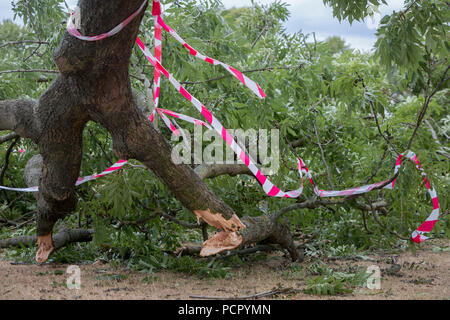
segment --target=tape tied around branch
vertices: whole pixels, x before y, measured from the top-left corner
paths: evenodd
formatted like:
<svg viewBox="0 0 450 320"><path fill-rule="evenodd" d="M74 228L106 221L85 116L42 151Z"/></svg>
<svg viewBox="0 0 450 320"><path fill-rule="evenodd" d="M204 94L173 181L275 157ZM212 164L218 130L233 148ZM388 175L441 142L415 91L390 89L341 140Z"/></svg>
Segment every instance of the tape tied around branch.
<svg viewBox="0 0 450 320"><path fill-rule="evenodd" d="M302 159L298 158L297 165L301 181L299 189L285 192L276 187L267 177L263 175L249 155L238 144L211 111L207 109L204 105L184 88L161 64L162 49L161 44L161 28L163 28L188 50L190 54L213 65L220 65L224 68L259 97L263 99L266 95L257 83L247 77L240 71L215 59L203 55L188 44L170 27L162 20L159 0L154 0L152 13L155 19L155 58L138 36L136 42L148 60L155 67L154 80L155 87L154 96L155 108L148 119L153 122L156 114L160 115L172 132L178 134L179 125L173 120L175 125L168 119L167 115L215 130L249 169L260 183L265 193L271 197L298 198L303 190L303 174L307 176L317 196L322 197L339 197L367 193L372 190L381 188L388 189L393 189L396 179L391 182L387 180L372 184L339 191L332 191L320 190L315 184L309 170ZM394 176L398 173L404 157L416 164L416 168L420 171L433 205L433 209L429 217L411 234L412 241L419 243L428 239L424 234L431 232L439 217L439 204L436 191L431 185L416 156L412 151L406 151L397 158L394 170ZM203 116L207 122L164 109L158 108L160 79L162 73L181 95L190 102ZM143 8L147 0L145 0L139 9L124 21L109 32L96 36L82 36L73 26L72 16L69 20L67 28L70 34L82 40L89 41L97 41L116 34L126 26ZM76 183L77 186L86 182L94 180L121 169L128 161L120 160L102 173L79 178ZM39 187L23 188L12 188L0 186L0 189L23 192L37 192Z"/></svg>

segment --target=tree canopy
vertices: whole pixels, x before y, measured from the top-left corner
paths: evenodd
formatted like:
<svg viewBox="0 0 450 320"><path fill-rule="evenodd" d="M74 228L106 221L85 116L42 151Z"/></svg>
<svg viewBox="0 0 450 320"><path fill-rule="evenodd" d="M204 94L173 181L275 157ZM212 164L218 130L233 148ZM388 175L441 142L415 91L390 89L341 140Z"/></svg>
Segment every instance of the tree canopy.
<svg viewBox="0 0 450 320"><path fill-rule="evenodd" d="M280 169L270 179L287 190L296 189L300 183L296 168L297 154L306 161L319 187L328 190L339 190L383 180L391 176L397 155L408 149L414 150L437 192L443 216L432 232L432 237L448 237L450 233L448 214L450 152L447 146L450 126L449 102L449 3L442 0L421 1L406 0L402 10L382 18L373 52L362 52L351 48L336 37L318 42L312 34L288 33L283 24L289 16L289 7L280 0L264 6L256 3L247 8L225 9L219 0L166 0L165 20L193 46L202 52L234 66L259 83L268 96L263 100L257 99L237 81L219 68L209 67L190 56L170 37L163 35L163 65L197 97L209 107L227 128L280 129ZM212 228L196 224L195 218L153 173L138 166L121 171L77 188L78 204L75 213L59 223L74 228L91 228L95 230L94 241L87 244L74 244L54 253L53 261L95 260L101 257L141 271L165 268L225 277L228 271L223 262L212 260L174 259L170 253L177 250L182 242L200 242ZM294 235L310 238L305 248L306 255L355 255L364 250L416 246L409 239L410 233L428 216L432 206L419 173L411 163L402 168L395 189L375 192L337 204L329 202L287 212L283 217ZM68 13L63 1L55 0L13 1L13 10L23 21L23 27L6 20L0 26L0 100L19 98L37 98L47 90L58 73L51 55L60 43ZM237 213L255 217L264 216L293 204L292 200L267 197L253 176L243 174L236 176L222 175L207 180L208 187ZM34 234L36 228L31 222L37 206L33 196L1 191L0 196L0 238ZM117 160L109 132L96 122L88 122L83 134L81 176L103 171ZM0 134L1 185L20 187L24 185L23 169L30 158L40 150L30 139L1 140L9 131ZM147 114L152 109L152 97L145 80L153 78L153 70L138 49L134 47L129 72L135 100ZM359 21L374 13L383 0L325 0L338 20ZM160 95L161 107L199 118L198 113L163 78ZM139 36L149 44L153 36L152 10L147 10L140 26ZM32 256L32 249L8 250L10 255L29 260ZM304 193L297 203L315 200L313 189L305 184ZM158 129L169 139L171 132L161 124Z"/></svg>

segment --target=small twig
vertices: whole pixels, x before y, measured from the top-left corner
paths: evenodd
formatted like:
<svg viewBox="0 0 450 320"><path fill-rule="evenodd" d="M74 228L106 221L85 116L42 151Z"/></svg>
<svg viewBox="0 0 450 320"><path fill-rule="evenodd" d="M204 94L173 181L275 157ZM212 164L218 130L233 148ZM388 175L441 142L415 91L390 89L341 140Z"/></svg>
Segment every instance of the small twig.
<svg viewBox="0 0 450 320"><path fill-rule="evenodd" d="M424 103L422 109L419 114L415 129L409 141L407 148L408 149L410 148L419 128L424 118L429 105L432 99L432 98L437 92L440 88L444 82L445 82L450 78L446 78L447 73L450 68L450 64L446 69L441 78L439 82L436 86L434 90L430 93L429 92L431 85L431 72L429 72L429 74L427 84L426 91L424 95Z"/></svg>
<svg viewBox="0 0 450 320"><path fill-rule="evenodd" d="M25 3L27 10L28 18L36 35L37 36L39 41L37 46L32 53L23 60L24 62L26 61L32 56L36 53L41 46L41 40L39 32L34 23L33 16L30 9L28 0L26 0Z"/></svg>
<svg viewBox="0 0 450 320"><path fill-rule="evenodd" d="M365 184L369 183L369 181L373 179L381 167L381 165L384 161L384 160L387 155L388 147L387 143L386 146L384 150L384 152L380 160L377 164L372 174L365 180Z"/></svg>
<svg viewBox="0 0 450 320"><path fill-rule="evenodd" d="M325 158L324 152L321 144L320 141L316 125L316 116L314 116L314 120L313 125L317 141L321 154L322 161L326 170L328 183L330 188L334 190L334 186L331 180L331 176L329 168Z"/></svg>
<svg viewBox="0 0 450 320"><path fill-rule="evenodd" d="M197 229L202 228L202 224L191 223L180 220L175 217L165 213L160 210L158 210L154 212L152 216L145 220L147 220L152 219L158 216L160 216L167 220L169 220L182 226L189 229ZM153 210L145 205L142 201L138 199L137 201L141 206L144 209L149 211L153 211Z"/></svg>
<svg viewBox="0 0 450 320"><path fill-rule="evenodd" d="M371 99L368 100L373 116L374 120L375 120L378 131L381 136L393 150L397 155L400 155L400 152L398 152L394 145L391 142L389 138L384 135L381 129L378 119L373 103ZM362 85L364 90L364 96L366 93L366 88L367 90L365 83L364 78L362 77L357 73L356 73L358 77L357 81L361 82Z"/></svg>
<svg viewBox="0 0 450 320"><path fill-rule="evenodd" d="M266 19L265 24L263 28L254 41L251 46L251 50L253 50L253 49L259 40L262 36L267 30L268 28L268 22Z"/></svg>
<svg viewBox="0 0 450 320"><path fill-rule="evenodd" d="M6 208L4 208L1 212L0 210L0 214L3 218L6 224L16 225L19 223L15 221L12 221L8 220L4 213L7 210L17 201L22 199L25 195L26 194L22 194L20 195L9 203Z"/></svg>
<svg viewBox="0 0 450 320"><path fill-rule="evenodd" d="M363 225L365 229L368 234L372 234L372 233L368 228L366 218L366 214L365 216L366 211L362 210L361 210L363 222Z"/></svg>
<svg viewBox="0 0 450 320"><path fill-rule="evenodd" d="M288 165L286 160L285 157L285 153L286 149L285 148L281 154L281 159L283 164L287 169L291 171L296 172L299 170Z"/></svg>
<svg viewBox="0 0 450 320"><path fill-rule="evenodd" d="M35 218L34 217L30 219L23 222L17 224L10 228L11 231L19 229L25 225L27 225L35 221Z"/></svg>
<svg viewBox="0 0 450 320"><path fill-rule="evenodd" d="M295 203L283 208L276 212L271 215L271 221L275 221L283 215L288 212L295 210L308 208L309 209L315 209L322 206L325 207L332 205L341 205L351 200L355 199L364 195L365 194L357 194L349 196L342 199L330 200L325 200L327 199L313 197L309 200ZM373 188L372 190L382 189L385 186L391 183L398 175L398 173L392 177L388 180L378 186ZM359 209L368 211L369 209L363 205L357 202L352 205ZM387 205L383 202L377 203L377 208L382 208Z"/></svg>
<svg viewBox="0 0 450 320"><path fill-rule="evenodd" d="M406 13L419 1L417 0L414 1L403 11L401 13L404 19L406 19Z"/></svg>
<svg viewBox="0 0 450 320"><path fill-rule="evenodd" d="M3 185L4 176L9 165L9 160L10 154L11 154L14 147L19 140L21 138L15 138L15 140L11 143L6 152L5 157L5 163L0 173L0 185ZM3 191L7 200L9 201L9 198L6 193L4 189Z"/></svg>
<svg viewBox="0 0 450 320"><path fill-rule="evenodd" d="M203 221L201 222L201 226L203 241L207 241L209 237L208 232L208 224Z"/></svg>
<svg viewBox="0 0 450 320"><path fill-rule="evenodd" d="M271 67L267 67L255 69L247 70L242 71L242 73L249 73L266 71L279 70L286 70L302 68L303 64L301 64L297 66L289 66ZM209 79L202 81L197 81L193 82L187 81L181 82L181 84L186 85L195 85L210 82L219 80L233 76L230 74L226 74L228 75L223 75L218 77Z"/></svg>
<svg viewBox="0 0 450 320"><path fill-rule="evenodd" d="M46 45L50 43L46 41L34 40L19 40L17 41L13 41L4 43L0 45L0 49L7 46L14 45L25 44L29 43L34 44L40 44L40 45L44 44Z"/></svg>
<svg viewBox="0 0 450 320"><path fill-rule="evenodd" d="M441 144L437 135L436 132L431 124L428 120L424 120L425 124L427 125L432 136L432 137L437 144L441 145Z"/></svg>
<svg viewBox="0 0 450 320"><path fill-rule="evenodd" d="M438 124L431 116L430 118L429 118L438 129L441 134L445 136L446 139L450 139L450 138L446 133Z"/></svg>
<svg viewBox="0 0 450 320"><path fill-rule="evenodd" d="M364 197L371 208L372 215L377 223L384 229L388 231L390 233L394 235L403 240L409 240L409 238L403 236L392 230L391 230L379 220L379 218L376 212L376 209L373 207L371 202L369 198L368 198L366 194Z"/></svg>
<svg viewBox="0 0 450 320"><path fill-rule="evenodd" d="M207 296L190 295L189 298L198 299L219 300L236 300L251 299L255 299L264 297L268 297L280 294L296 293L300 292L300 290L291 288L278 288L280 289L275 289L251 295L239 296L229 297Z"/></svg>
<svg viewBox="0 0 450 320"><path fill-rule="evenodd" d="M170 215L164 213L163 212L161 216L167 220L169 220L186 228L191 229L197 229L201 228L202 225L201 224L191 223L184 221L178 219Z"/></svg>
<svg viewBox="0 0 450 320"><path fill-rule="evenodd" d="M94 140L96 143L100 148L103 154L108 161L110 165L114 163L113 162L111 158L107 153L104 148L102 143L97 139L94 133L93 133L91 129L88 130L91 136Z"/></svg>
<svg viewBox="0 0 450 320"><path fill-rule="evenodd" d="M13 73L27 73L31 72L46 73L52 73L56 74L60 72L57 70L36 69L18 69L16 70L8 70L0 71L0 74Z"/></svg>

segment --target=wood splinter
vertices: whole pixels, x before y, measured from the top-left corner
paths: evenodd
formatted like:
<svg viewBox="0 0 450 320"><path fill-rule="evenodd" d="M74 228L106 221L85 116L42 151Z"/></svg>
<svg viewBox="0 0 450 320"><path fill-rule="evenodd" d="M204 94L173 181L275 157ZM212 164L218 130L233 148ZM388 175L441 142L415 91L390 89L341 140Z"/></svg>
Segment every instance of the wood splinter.
<svg viewBox="0 0 450 320"><path fill-rule="evenodd" d="M36 253L36 257L35 258L36 262L40 263L44 263L48 258L55 248L54 247L52 238L52 234L50 232L50 234L43 236L39 236L37 237L38 249Z"/></svg>
<svg viewBox="0 0 450 320"><path fill-rule="evenodd" d="M222 231L215 234L209 239L203 243L203 245L200 254L203 257L217 254L224 251L234 249L238 247L242 244L243 240L242 236L237 233L241 228L246 228L245 224L243 224L237 215L234 213L228 221L219 213L214 214L208 209L206 210L195 210L194 213L196 215L198 224L202 218L207 223L217 229L222 230Z"/></svg>

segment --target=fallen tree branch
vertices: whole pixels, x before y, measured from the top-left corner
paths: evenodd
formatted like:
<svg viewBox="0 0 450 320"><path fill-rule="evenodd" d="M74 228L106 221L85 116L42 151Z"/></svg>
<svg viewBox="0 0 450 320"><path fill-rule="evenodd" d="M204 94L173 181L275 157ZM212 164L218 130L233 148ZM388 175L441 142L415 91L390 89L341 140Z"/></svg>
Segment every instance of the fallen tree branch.
<svg viewBox="0 0 450 320"><path fill-rule="evenodd" d="M12 140L19 137L19 135L14 132L10 133L0 137L0 144L1 144L8 141Z"/></svg>
<svg viewBox="0 0 450 320"><path fill-rule="evenodd" d="M194 169L197 174L202 180L213 178L223 175L235 176L240 174L253 175L246 165L242 164L214 164L210 165L201 165Z"/></svg>
<svg viewBox="0 0 450 320"><path fill-rule="evenodd" d="M54 246L55 250L59 249L65 246L70 243L77 242L88 242L92 241L94 230L90 229L63 229L56 234L52 236ZM30 247L36 245L37 235L32 235L30 236L24 236L3 240L0 241L0 248L20 247L25 246Z"/></svg>

